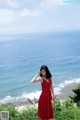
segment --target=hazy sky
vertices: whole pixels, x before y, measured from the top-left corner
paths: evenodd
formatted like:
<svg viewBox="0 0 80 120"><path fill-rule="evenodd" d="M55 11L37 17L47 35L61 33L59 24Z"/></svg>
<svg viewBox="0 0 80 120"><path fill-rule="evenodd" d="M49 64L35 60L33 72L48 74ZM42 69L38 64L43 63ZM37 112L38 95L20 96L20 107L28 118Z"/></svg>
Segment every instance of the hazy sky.
<svg viewBox="0 0 80 120"><path fill-rule="evenodd" d="M39 32L52 31L69 30L73 30L80 29L80 3L78 2L70 2L71 0L0 0L0 32L1 34L10 33L14 33L31 32ZM76 0L73 0L74 1ZM77 0L78 1L80 0Z"/></svg>

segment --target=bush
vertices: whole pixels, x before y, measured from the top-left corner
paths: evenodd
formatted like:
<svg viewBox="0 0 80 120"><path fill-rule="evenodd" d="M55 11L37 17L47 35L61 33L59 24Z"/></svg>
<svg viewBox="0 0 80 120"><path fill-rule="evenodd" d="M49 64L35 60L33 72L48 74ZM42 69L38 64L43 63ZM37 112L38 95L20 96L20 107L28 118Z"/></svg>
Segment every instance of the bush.
<svg viewBox="0 0 80 120"><path fill-rule="evenodd" d="M57 120L79 120L80 118L80 109L78 108L71 108L69 109L63 109L59 114L57 117Z"/></svg>
<svg viewBox="0 0 80 120"><path fill-rule="evenodd" d="M15 119L18 113L18 112L15 108L15 106L4 104L3 103L0 107L0 111L9 111L9 120L17 120Z"/></svg>
<svg viewBox="0 0 80 120"><path fill-rule="evenodd" d="M55 116L55 120L79 120L80 116L80 110L76 105L75 107L75 103L68 98L69 99L67 99L63 101L57 100L53 102L53 106L54 110L55 114L54 112Z"/></svg>
<svg viewBox="0 0 80 120"><path fill-rule="evenodd" d="M22 113L21 111L17 117L17 120L38 120L37 113L37 108L30 108L27 110L23 110Z"/></svg>
<svg viewBox="0 0 80 120"><path fill-rule="evenodd" d="M71 100L73 100L79 108L80 106L80 85L79 85L71 91L75 92L74 93L74 95L69 96Z"/></svg>
<svg viewBox="0 0 80 120"><path fill-rule="evenodd" d="M79 120L80 118L80 111L79 107L78 107L74 105L76 104L69 99L64 100L66 101L57 100L56 98L56 100L52 102L53 107L54 111L55 118L52 120ZM20 112L15 109L15 106L4 104L6 105L1 105L0 107L0 111L5 111L3 110L9 111L9 120L38 120L38 109L34 107L26 109L25 109Z"/></svg>

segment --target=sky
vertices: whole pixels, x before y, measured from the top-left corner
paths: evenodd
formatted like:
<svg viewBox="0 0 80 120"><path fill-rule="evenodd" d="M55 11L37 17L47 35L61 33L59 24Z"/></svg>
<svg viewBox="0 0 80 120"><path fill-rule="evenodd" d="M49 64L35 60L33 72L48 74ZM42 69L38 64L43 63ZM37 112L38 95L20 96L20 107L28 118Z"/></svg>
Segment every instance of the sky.
<svg viewBox="0 0 80 120"><path fill-rule="evenodd" d="M50 31L48 32L55 31L74 30L79 30L80 28L80 0L0 0L0 34L5 34L22 33L40 32L43 32Z"/></svg>

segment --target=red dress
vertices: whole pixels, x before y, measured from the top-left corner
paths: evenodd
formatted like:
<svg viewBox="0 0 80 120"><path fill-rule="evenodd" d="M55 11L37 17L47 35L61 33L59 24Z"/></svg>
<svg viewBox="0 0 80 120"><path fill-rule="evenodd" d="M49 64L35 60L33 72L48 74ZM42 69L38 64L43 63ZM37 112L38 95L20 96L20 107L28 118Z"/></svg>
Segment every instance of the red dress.
<svg viewBox="0 0 80 120"><path fill-rule="evenodd" d="M46 120L53 118L54 118L54 111L52 107L52 100L51 102L52 99L51 92L50 88L52 83L52 79L51 79L48 81L47 82L44 78L42 84L41 82L42 90L42 91L38 101L38 118L41 118L43 120L48 119Z"/></svg>

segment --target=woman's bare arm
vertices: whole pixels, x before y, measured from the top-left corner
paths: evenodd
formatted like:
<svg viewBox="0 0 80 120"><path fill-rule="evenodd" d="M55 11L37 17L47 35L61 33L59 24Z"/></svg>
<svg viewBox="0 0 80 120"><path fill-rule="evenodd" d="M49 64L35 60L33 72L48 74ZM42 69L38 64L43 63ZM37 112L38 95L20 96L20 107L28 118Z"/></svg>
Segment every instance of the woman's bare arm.
<svg viewBox="0 0 80 120"><path fill-rule="evenodd" d="M55 99L54 91L54 87L52 82L51 87L51 91L53 99ZM52 80L52 79L51 78L51 80Z"/></svg>
<svg viewBox="0 0 80 120"><path fill-rule="evenodd" d="M52 83L51 88L52 96L54 96L53 84Z"/></svg>
<svg viewBox="0 0 80 120"><path fill-rule="evenodd" d="M33 78L31 81L31 83L41 82L41 78L37 76L40 74L40 70Z"/></svg>

